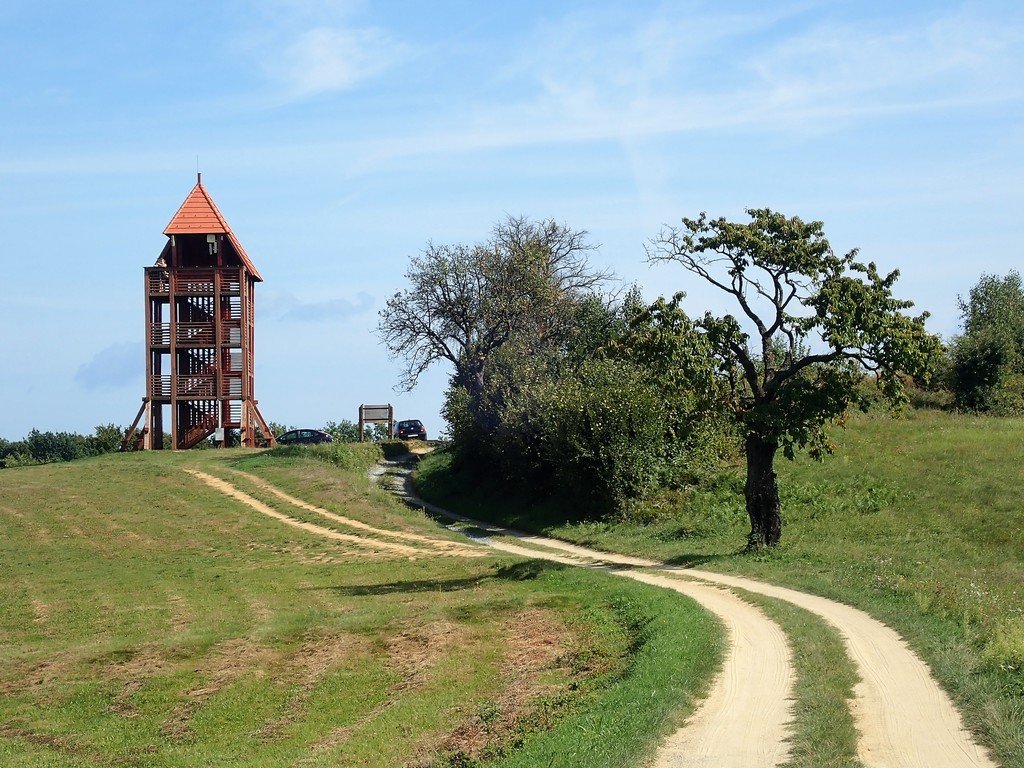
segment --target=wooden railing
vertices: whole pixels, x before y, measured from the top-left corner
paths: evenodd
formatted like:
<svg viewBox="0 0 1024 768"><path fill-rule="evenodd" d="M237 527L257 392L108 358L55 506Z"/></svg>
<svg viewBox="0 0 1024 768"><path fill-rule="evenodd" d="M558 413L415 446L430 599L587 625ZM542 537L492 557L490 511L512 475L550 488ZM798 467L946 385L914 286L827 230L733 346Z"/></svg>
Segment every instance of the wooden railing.
<svg viewBox="0 0 1024 768"><path fill-rule="evenodd" d="M232 321L224 324L223 328L224 336L222 340L224 344L235 347L240 347L242 343L242 333L239 321Z"/></svg>
<svg viewBox="0 0 1024 768"><path fill-rule="evenodd" d="M193 447L201 441L213 434L216 428L216 419L210 418L206 418L204 422L187 430L181 438L181 444L177 447L182 450L187 450Z"/></svg>
<svg viewBox="0 0 1024 768"><path fill-rule="evenodd" d="M214 293L214 276L219 270L221 283L221 293L239 295L241 291L241 271L235 268L207 269L194 269L184 268L175 271L175 293L179 295L210 295ZM151 267L146 270L148 293L152 295L167 295L170 291L169 270L163 267Z"/></svg>
<svg viewBox="0 0 1024 768"><path fill-rule="evenodd" d="M175 383L175 394L180 397L207 398L215 396L216 380L214 376L210 375L202 376L177 376Z"/></svg>
<svg viewBox="0 0 1024 768"><path fill-rule="evenodd" d="M221 270L221 292L227 294L241 294L241 279L239 270Z"/></svg>
<svg viewBox="0 0 1024 768"><path fill-rule="evenodd" d="M176 328L175 344L186 346L209 346L214 344L214 325L211 323L177 323Z"/></svg>
<svg viewBox="0 0 1024 768"><path fill-rule="evenodd" d="M183 295L199 295L212 294L214 290L214 279L215 269L180 269L175 272L175 293Z"/></svg>
<svg viewBox="0 0 1024 768"><path fill-rule="evenodd" d="M171 335L169 323L152 323L150 326L150 346L169 346Z"/></svg>
<svg viewBox="0 0 1024 768"><path fill-rule="evenodd" d="M152 375L150 378L150 390L152 398L169 398L171 395L172 385L171 376L167 375Z"/></svg>
<svg viewBox="0 0 1024 768"><path fill-rule="evenodd" d="M148 291L150 295L165 295L169 293L170 286L169 281L169 276L167 270L162 268L151 268L147 270L147 281Z"/></svg>

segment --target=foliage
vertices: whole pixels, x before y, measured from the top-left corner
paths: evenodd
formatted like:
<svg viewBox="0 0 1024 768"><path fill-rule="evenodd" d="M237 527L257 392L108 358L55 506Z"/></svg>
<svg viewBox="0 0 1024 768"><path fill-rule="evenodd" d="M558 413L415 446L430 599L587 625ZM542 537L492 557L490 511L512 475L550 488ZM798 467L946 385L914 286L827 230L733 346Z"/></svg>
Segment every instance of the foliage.
<svg viewBox="0 0 1024 768"><path fill-rule="evenodd" d="M295 426L271 421L267 424L273 436L277 437L284 433L299 428ZM329 425L332 422L328 422Z"/></svg>
<svg viewBox="0 0 1024 768"><path fill-rule="evenodd" d="M331 435L333 440L338 443L355 442L359 441L358 425L347 419L342 419L338 422L332 421L328 421L322 430Z"/></svg>
<svg viewBox="0 0 1024 768"><path fill-rule="evenodd" d="M937 358L939 340L924 330L925 314L914 318L903 314L913 303L897 299L891 294L899 271L882 275L873 263L857 262L857 250L837 257L824 235L822 222L806 222L765 209L749 209L750 223L735 223L701 214L697 219L683 218L683 227L664 230L647 251L651 261L672 261L728 295L737 305L744 323L753 329L752 337L733 314L715 318L710 312L697 322L721 374L723 412L729 412L744 438L747 457L746 501L751 523L750 546L776 545L781 535L781 510L773 465L779 447L790 459L800 447L819 457L830 450L824 426L842 417L851 405L867 408L860 386L864 371L874 372L881 396L896 407L906 401L902 373L926 379ZM811 352L810 343L822 344L823 351Z"/></svg>
<svg viewBox="0 0 1024 768"><path fill-rule="evenodd" d="M625 325L602 350L604 356L627 361L642 369L646 380L657 389L664 411L659 442L664 458L661 486L677 487L694 481L719 467L721 460L734 452L734 436L730 425L721 412L722 384L708 339L679 306L685 294L679 293L667 302L663 297L646 307L636 303L624 305Z"/></svg>
<svg viewBox="0 0 1024 768"><path fill-rule="evenodd" d="M365 439L375 442L390 440L391 436L389 432L389 426L385 424L376 423L364 425L364 431Z"/></svg>
<svg viewBox="0 0 1024 768"><path fill-rule="evenodd" d="M119 450L124 431L120 426L112 423L97 426L93 435L83 435L67 432L44 432L34 429L21 441L12 441L0 440L0 468L43 464L68 461L94 456Z"/></svg>
<svg viewBox="0 0 1024 768"><path fill-rule="evenodd" d="M410 390L421 374L437 361L446 359L454 368L453 382L475 397L484 389L489 361L497 350L512 341L535 350L556 341L571 328L573 302L601 284L608 275L590 268L587 257L592 248L586 241L587 232L573 230L552 220L537 222L510 216L496 225L490 239L472 246L428 244L422 255L412 258L406 276L410 286L392 296L380 314L379 333L390 354L405 361L401 385Z"/></svg>
<svg viewBox="0 0 1024 768"><path fill-rule="evenodd" d="M1024 289L1019 273L1012 271L1005 277L983 274L966 299L959 299L964 334L953 340L950 351L949 385L954 394L956 407L964 410L983 411L1006 415L1024 413Z"/></svg>
<svg viewBox="0 0 1024 768"><path fill-rule="evenodd" d="M496 476L511 486L525 485L538 494L556 491L577 499L590 516L623 511L629 503L660 484L679 484L717 461L725 441L710 417L708 404L715 401L702 391L716 384L716 372L707 355L697 360L686 345L702 341L695 333L680 337L670 325L690 322L676 305L647 308L634 288L620 301L598 291L607 276L588 267L585 235L549 221L538 223L509 218L497 226L491 239L481 246L430 247L414 260L407 275L412 287L395 295L381 314L380 332L391 353L407 360L403 383L410 387L435 360L446 359L455 367L443 410L459 464Z"/></svg>
<svg viewBox="0 0 1024 768"><path fill-rule="evenodd" d="M582 365L575 375L563 379L552 391L550 418L543 431L543 444L559 485L564 493L601 513L623 509L630 500L641 497L656 487L662 476L663 440L670 413L662 397L643 369L623 361L595 360Z"/></svg>

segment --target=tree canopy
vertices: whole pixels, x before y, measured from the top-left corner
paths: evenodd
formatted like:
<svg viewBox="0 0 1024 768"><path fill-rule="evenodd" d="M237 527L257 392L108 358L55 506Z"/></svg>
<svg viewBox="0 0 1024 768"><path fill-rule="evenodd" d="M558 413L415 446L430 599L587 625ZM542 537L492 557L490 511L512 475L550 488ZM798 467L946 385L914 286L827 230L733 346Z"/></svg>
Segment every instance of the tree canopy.
<svg viewBox="0 0 1024 768"><path fill-rule="evenodd" d="M604 282L609 275L590 266L588 256L594 250L585 233L550 220L536 222L522 217L507 217L496 225L489 240L473 245L441 245L429 243L422 254L412 258L406 276L408 287L393 294L380 314L379 333L391 355L405 361L401 383L407 390L413 388L421 374L437 361L446 360L454 367L454 381L475 397L483 390L487 365L496 351L513 340L530 351L554 342L569 332L575 304Z"/></svg>
<svg viewBox="0 0 1024 768"><path fill-rule="evenodd" d="M705 314L695 325L704 333L722 379L724 403L743 435L747 460L746 504L751 523L750 546L776 545L781 537L781 509L773 463L779 447L790 458L797 448L807 448L817 456L829 450L824 425L842 416L852 404L865 406L864 373L874 373L883 397L895 405L905 398L901 374L927 376L940 349L939 340L924 329L927 313L914 317L904 313L913 303L892 296L898 270L882 275L874 264L857 261L857 250L836 256L824 234L822 222L808 222L765 209L748 209L749 223L735 223L722 218L682 218L682 227L665 228L648 246L649 261L674 263L728 295L738 307L738 316Z"/></svg>
<svg viewBox="0 0 1024 768"><path fill-rule="evenodd" d="M971 288L967 297L959 299L964 334L952 340L949 383L958 407L967 410L1012 414L1024 412L1024 289L1020 275L1014 270L1005 277L983 274L976 285Z"/></svg>

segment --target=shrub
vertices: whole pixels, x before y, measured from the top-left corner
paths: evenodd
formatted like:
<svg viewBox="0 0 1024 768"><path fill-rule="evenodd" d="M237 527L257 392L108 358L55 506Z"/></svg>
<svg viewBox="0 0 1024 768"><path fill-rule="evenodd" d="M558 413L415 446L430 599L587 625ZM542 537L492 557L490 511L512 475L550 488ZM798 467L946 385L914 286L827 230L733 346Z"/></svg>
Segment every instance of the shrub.
<svg viewBox="0 0 1024 768"><path fill-rule="evenodd" d="M664 473L662 444L667 416L663 398L649 382L643 370L623 361L596 360L583 364L577 375L562 381L552 399L551 418L544 430L544 450L564 493L587 503L602 513L621 511L630 500L643 496L655 487Z"/></svg>
<svg viewBox="0 0 1024 768"><path fill-rule="evenodd" d="M322 430L331 435L333 439L336 443L353 443L359 441L358 425L347 419L343 419L338 422L328 421Z"/></svg>

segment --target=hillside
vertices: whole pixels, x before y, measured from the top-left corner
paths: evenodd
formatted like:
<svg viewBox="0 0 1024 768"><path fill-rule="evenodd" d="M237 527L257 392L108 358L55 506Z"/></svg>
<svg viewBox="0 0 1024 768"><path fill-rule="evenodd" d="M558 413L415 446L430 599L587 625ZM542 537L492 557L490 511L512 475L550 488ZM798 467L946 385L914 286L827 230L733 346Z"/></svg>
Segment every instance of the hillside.
<svg viewBox="0 0 1024 768"><path fill-rule="evenodd" d="M575 510L548 499L519 498L453 472L444 454L423 463L417 485L426 498L471 516L543 533L588 546L727 573L742 574L831 597L863 609L897 629L929 663L940 681L963 708L968 723L1004 766L1024 766L1024 592L1024 514L1019 492L1024 476L1020 461L1020 420L960 417L925 410L896 421L880 417L857 418L833 434L838 450L821 465L806 459L778 464L786 525L781 548L753 555L742 552L748 522L743 509L741 473L730 472L686 493L667 493L620 519L580 523Z"/></svg>
<svg viewBox="0 0 1024 768"><path fill-rule="evenodd" d="M463 766L518 753L540 738L554 741L571 766L573 752L585 740L596 765L627 766L684 714L715 668L720 644L717 624L691 602L638 584L621 584L606 576L479 551L366 482L371 452L340 446L326 450L228 451L128 454L0 472L0 606L0 764L7 766L429 766ZM620 720L625 732L601 742L578 727L588 717ZM632 705L653 674L673 678L643 709Z"/></svg>

